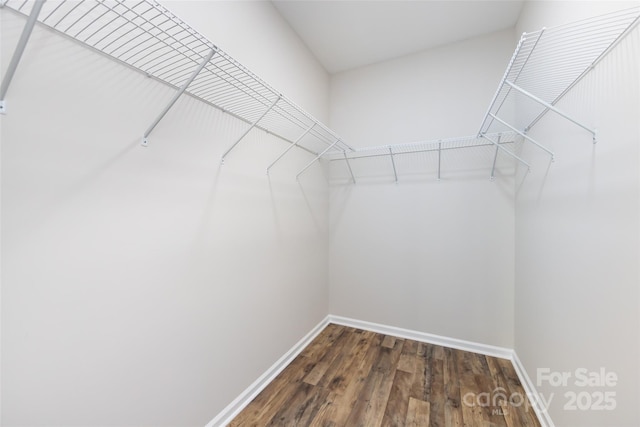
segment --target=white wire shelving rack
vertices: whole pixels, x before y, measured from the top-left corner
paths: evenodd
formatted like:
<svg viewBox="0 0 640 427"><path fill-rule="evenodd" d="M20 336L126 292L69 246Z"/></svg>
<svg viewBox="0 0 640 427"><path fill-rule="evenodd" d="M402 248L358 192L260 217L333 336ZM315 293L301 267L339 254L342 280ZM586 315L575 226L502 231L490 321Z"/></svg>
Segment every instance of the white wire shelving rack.
<svg viewBox="0 0 640 427"><path fill-rule="evenodd" d="M430 153L435 155L436 166L435 171L437 180L441 181L443 160L449 151L465 149L475 149L491 147L497 147L492 157L491 179L495 179L495 173L499 152L507 153L528 169L531 165L507 148L522 140L516 132L508 131L488 135L484 138L476 135L433 140L418 141L406 143L359 148L349 154L345 153L331 155L330 161L334 162L338 161L345 162L350 178L353 183L357 182L352 163L361 159L388 158L388 169L393 175L395 182L398 182L402 172L398 160L406 156L412 156L422 153Z"/></svg>
<svg viewBox="0 0 640 427"><path fill-rule="evenodd" d="M278 160L292 148L297 147L314 154L314 161L334 153L341 153L352 150L339 136L300 107L272 87L154 0L30 0L0 0L0 6L28 16L23 32L3 81L0 93L1 109L5 109L4 99L11 80L35 23L39 23L61 34L175 89L176 93L143 134L142 145L147 146L150 134L180 97L185 93L243 121L249 126L222 155L222 162L253 128L261 129L291 144Z"/></svg>
<svg viewBox="0 0 640 427"><path fill-rule="evenodd" d="M526 134L549 110L560 115L591 133L595 143L596 130L578 121L555 106L579 81L603 59L606 55L639 21L640 7L634 7L556 27L523 34L508 65L503 77L484 117L477 135L466 137L359 148L349 153L340 153L332 156L331 161L345 161L352 181L357 182L350 163L357 159L388 157L395 180L398 181L397 156L425 152L437 152L437 180L441 178L441 161L444 150L495 146L490 179L494 179L499 152L510 157L521 166L530 171L530 164L510 147L519 137L546 152L553 158L553 152ZM532 100L522 109L523 99Z"/></svg>
<svg viewBox="0 0 640 427"><path fill-rule="evenodd" d="M5 112L5 96L33 28L37 22L96 51L175 89L174 96L144 132L142 145L146 146L154 129L181 96L186 94L244 121L248 126L222 155L222 162L252 129L257 128L270 133L290 144L267 168L267 172L292 149L297 147L313 154L314 158L298 173L297 178L320 158L345 162L353 183L357 181L349 161L362 158L388 156L397 182L396 156L422 152L438 152L437 175L440 179L442 153L450 150L491 146L495 147L490 177L495 178L496 159L501 152L528 169L530 165L515 152L506 147L519 137L545 151L553 158L553 152L526 134L549 110L560 115L591 133L595 142L596 130L571 117L556 106L559 100L579 82L639 21L640 6L556 27L523 34L475 136L353 149L331 130L284 96L154 0L0 0L0 6L28 16L25 27L0 86L0 114ZM527 108L519 108L523 99L531 100Z"/></svg>
<svg viewBox="0 0 640 427"><path fill-rule="evenodd" d="M637 25L640 14L640 7L634 7L551 28L546 28L522 35L495 94L483 119L478 133L478 137L486 137L489 133L504 130L510 130L516 132L526 140L549 154L553 161L553 152L526 134L549 111L556 113L590 133L595 144L597 130L574 118L560 109L556 105L577 83L585 77L628 32ZM504 110L516 107L515 119Z"/></svg>

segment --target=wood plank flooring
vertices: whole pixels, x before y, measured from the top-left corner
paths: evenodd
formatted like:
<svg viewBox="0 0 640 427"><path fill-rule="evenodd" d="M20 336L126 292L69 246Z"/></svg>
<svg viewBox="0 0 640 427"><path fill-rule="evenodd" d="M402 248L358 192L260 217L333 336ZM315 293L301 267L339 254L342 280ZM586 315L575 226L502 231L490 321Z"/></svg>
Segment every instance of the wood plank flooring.
<svg viewBox="0 0 640 427"><path fill-rule="evenodd" d="M539 423L510 361L338 325L330 324L304 349L302 353L253 400L229 425L234 426L362 426L479 427L540 427Z"/></svg>

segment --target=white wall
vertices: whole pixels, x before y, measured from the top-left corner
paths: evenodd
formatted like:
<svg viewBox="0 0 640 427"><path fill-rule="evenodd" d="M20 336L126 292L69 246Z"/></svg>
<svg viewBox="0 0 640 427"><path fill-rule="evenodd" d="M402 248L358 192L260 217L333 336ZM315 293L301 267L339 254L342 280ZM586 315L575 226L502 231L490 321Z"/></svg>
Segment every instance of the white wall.
<svg viewBox="0 0 640 427"><path fill-rule="evenodd" d="M502 174L495 183L489 181L493 148L446 152L442 160L442 181L436 181L437 158L427 155L396 157L400 181L395 185L389 158L353 161L357 185L345 184L345 164L332 161L330 261L330 312L335 314L489 344L509 347L513 346L513 262L514 236L513 182L509 174L510 163L499 163ZM512 30L497 33L336 75L331 82L331 126L355 147L475 134L513 51L516 39Z"/></svg>
<svg viewBox="0 0 640 427"><path fill-rule="evenodd" d="M556 152L556 161L549 166L547 156L536 149L528 149L522 154L531 159L533 169L518 192L516 201L515 348L526 369L546 400L551 398L550 414L557 427L605 427L640 426L639 402L640 398L639 240L640 224L639 196L640 90L640 32L637 28L558 104L559 108L598 130L598 142L594 147L589 133L552 113L546 115L530 132L533 137ZM528 2L524 9L518 27L519 32L572 21L623 7L616 2ZM608 387L576 387L576 368L599 372L601 368L618 375L617 385ZM615 392L616 410L567 410L572 392L587 409L591 400L595 403L605 392ZM538 382L538 369L571 374L566 386L553 386L547 381Z"/></svg>
<svg viewBox="0 0 640 427"><path fill-rule="evenodd" d="M248 126L194 100L183 97L152 134L149 148L140 147L141 135L172 95L172 90L38 27L35 31L8 94L8 115L0 117L2 128L2 424L9 426L79 425L158 426L195 426L207 423L328 313L328 191L325 171L315 166L297 184L294 174L311 158L307 152L292 152L267 177L263 170L288 145L258 130L251 133L220 167L220 155ZM6 66L25 21L6 10L2 11L2 71ZM317 67L295 54L281 57L283 78L293 83L300 77L297 70ZM308 99L323 100L323 77L315 84L305 84ZM255 37L284 37L275 20ZM243 5L259 19L265 5ZM300 44L289 34L290 44Z"/></svg>

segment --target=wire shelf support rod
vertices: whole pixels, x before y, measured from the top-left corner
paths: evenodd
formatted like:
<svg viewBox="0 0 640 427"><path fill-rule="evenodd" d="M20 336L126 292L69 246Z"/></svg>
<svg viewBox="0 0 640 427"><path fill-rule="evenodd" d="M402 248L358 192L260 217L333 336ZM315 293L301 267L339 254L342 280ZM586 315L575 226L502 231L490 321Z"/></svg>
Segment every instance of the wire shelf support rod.
<svg viewBox="0 0 640 427"><path fill-rule="evenodd" d="M554 112L589 132L593 135L593 142L596 143L596 131L579 122L566 114L560 110L556 107L532 94L524 89L516 85L508 80L506 80L505 83L517 91L540 104L545 107L545 108Z"/></svg>
<svg viewBox="0 0 640 427"><path fill-rule="evenodd" d="M46 0L36 0L34 5L26 22L14 52L4 77L0 86L0 114L6 113L6 107L5 98L12 79L19 64L33 29L37 21L38 16ZM1 5L4 6L4 1Z"/></svg>
<svg viewBox="0 0 640 427"><path fill-rule="evenodd" d="M197 68L188 79L180 88L174 95L170 102L163 110L150 126L145 132L143 136L142 145L146 147L148 144L148 137L150 134L159 123L173 106L188 87L212 58L218 49L213 48L210 52L200 64Z"/></svg>
<svg viewBox="0 0 640 427"><path fill-rule="evenodd" d="M329 146L317 156L310 162L296 175L296 179L298 180L300 175L304 172L317 161L325 154L342 140L338 139L336 141Z"/></svg>
<svg viewBox="0 0 640 427"><path fill-rule="evenodd" d="M222 156L221 163L224 164L225 158L258 123L274 108L282 96L278 95L274 102L266 109L258 119L253 122L250 126L234 143Z"/></svg>
<svg viewBox="0 0 640 427"><path fill-rule="evenodd" d="M315 127L316 123L315 122L305 130L303 134L302 134L283 152L268 166L266 170L267 174L269 174L270 169L283 157L292 149L297 146L302 139L303 138Z"/></svg>

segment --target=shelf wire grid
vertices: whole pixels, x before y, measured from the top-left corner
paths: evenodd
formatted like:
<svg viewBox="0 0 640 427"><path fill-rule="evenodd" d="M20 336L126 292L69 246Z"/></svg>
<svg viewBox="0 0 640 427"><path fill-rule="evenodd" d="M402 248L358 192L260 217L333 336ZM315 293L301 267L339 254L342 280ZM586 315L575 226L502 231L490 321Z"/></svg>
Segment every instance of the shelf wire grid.
<svg viewBox="0 0 640 427"><path fill-rule="evenodd" d="M340 155L333 154L330 159L331 163L345 164L344 169L340 169L340 174L354 182L363 179L380 178L379 174L371 174L371 170L361 162L367 162L385 171L385 175L392 174L397 183L404 176L421 176L433 173L438 180L450 169L452 159L461 159L452 155L457 150L463 150L476 149L474 157L482 163L493 162L490 179L495 178L496 162L498 156L516 167L523 166L528 169L529 165L521 161L518 156L519 146L522 142L521 136L512 131L507 131L486 135L489 139L477 135L433 140L425 140L406 143L358 148L353 152ZM467 156L463 168L469 168L470 164ZM458 161L456 168L461 167Z"/></svg>
<svg viewBox="0 0 640 427"><path fill-rule="evenodd" d="M487 133L505 129L504 125L496 121L491 115L500 116L501 111L508 108L517 108L523 95L510 86L507 82L514 84L553 106L587 73L591 70L608 51L632 28L637 24L640 13L640 7L634 7L563 25L523 34L519 42L480 127L479 134ZM544 105L531 103L527 108L518 109L517 123L510 123L523 132L528 131L548 110Z"/></svg>
<svg viewBox="0 0 640 427"><path fill-rule="evenodd" d="M339 140L327 154L352 150L339 136L296 104L280 93L157 2L153 0L50 0L45 2L38 18L39 23L117 61L122 63L174 88L180 88L191 76L212 51L216 52L188 87L185 93L252 125L268 110L268 112L255 126L291 143L313 124L313 128L298 146L316 155ZM24 0L9 0L4 2L3 6L25 15L29 14L35 2Z"/></svg>

